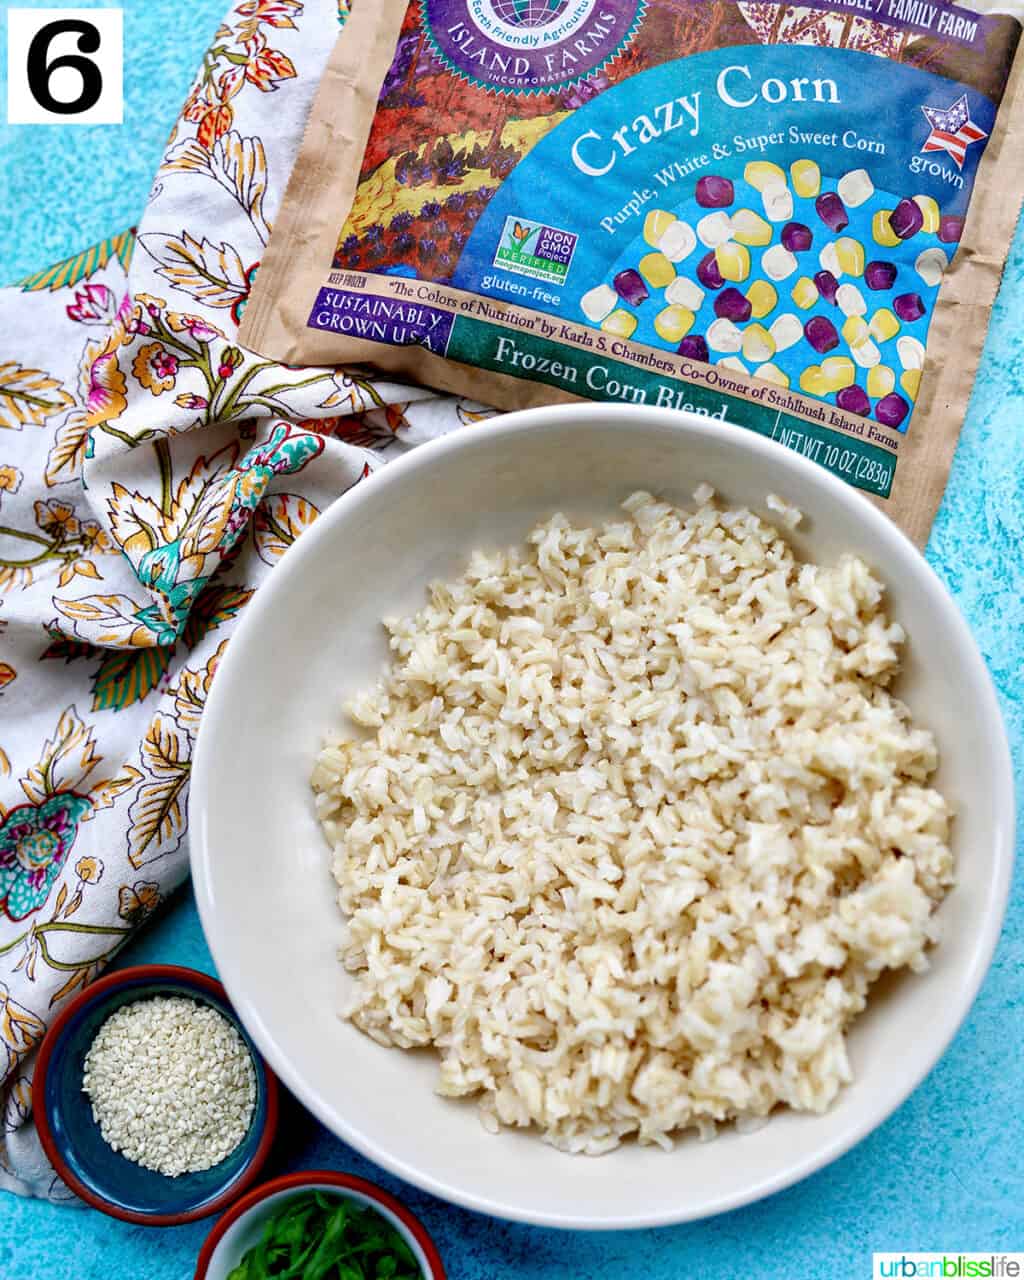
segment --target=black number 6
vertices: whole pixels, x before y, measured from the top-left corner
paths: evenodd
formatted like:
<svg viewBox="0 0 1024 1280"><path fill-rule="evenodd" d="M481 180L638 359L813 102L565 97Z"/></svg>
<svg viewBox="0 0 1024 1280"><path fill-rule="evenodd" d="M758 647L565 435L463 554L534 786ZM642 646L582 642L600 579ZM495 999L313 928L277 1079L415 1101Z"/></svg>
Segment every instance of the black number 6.
<svg viewBox="0 0 1024 1280"><path fill-rule="evenodd" d="M103 88L102 74L96 63L86 57L70 54L58 57L48 63L47 58L53 39L70 31L78 34L77 47L81 54L95 53L100 49L101 39L98 29L89 22L73 19L52 21L41 28L32 39L28 53L27 67L29 88L36 101L46 110L55 114L70 115L88 111L100 100ZM63 67L71 67L81 76L82 84L78 97L68 102L58 100L50 92L50 81L53 73Z"/></svg>

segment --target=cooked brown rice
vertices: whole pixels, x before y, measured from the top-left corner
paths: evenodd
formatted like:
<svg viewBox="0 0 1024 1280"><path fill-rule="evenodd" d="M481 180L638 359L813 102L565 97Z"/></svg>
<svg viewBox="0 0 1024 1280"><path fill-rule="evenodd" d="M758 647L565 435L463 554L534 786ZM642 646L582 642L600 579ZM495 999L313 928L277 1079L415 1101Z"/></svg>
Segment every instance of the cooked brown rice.
<svg viewBox="0 0 1024 1280"><path fill-rule="evenodd" d="M600 1154L631 1134L669 1148L672 1132L694 1127L707 1136L729 1118L753 1125L779 1104L820 1113L851 1078L844 1033L883 969L925 969L935 907L953 881L948 806L927 783L936 766L936 744L889 691L904 633L883 611L883 586L863 561L847 554L834 567L800 563L781 531L749 510L721 510L703 485L692 513L634 493L618 520L590 529L555 515L512 551L474 554L460 579L431 586L428 605L413 617L387 622L394 662L375 690L353 700L349 713L365 730L330 737L312 779L348 929L341 959L357 980L347 1017L385 1046L435 1046L440 1056L439 1093L477 1096L486 1127L533 1125L563 1150ZM799 514L773 498L768 507L790 526Z"/></svg>

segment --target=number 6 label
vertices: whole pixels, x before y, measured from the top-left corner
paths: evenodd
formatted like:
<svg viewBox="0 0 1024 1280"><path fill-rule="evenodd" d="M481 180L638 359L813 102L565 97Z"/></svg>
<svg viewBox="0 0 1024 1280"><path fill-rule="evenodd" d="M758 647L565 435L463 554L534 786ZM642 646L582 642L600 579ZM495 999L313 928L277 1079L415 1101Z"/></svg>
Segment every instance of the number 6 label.
<svg viewBox="0 0 1024 1280"><path fill-rule="evenodd" d="M10 124L121 124L123 119L123 11L119 9L14 9L8 10L8 100L7 117Z"/></svg>

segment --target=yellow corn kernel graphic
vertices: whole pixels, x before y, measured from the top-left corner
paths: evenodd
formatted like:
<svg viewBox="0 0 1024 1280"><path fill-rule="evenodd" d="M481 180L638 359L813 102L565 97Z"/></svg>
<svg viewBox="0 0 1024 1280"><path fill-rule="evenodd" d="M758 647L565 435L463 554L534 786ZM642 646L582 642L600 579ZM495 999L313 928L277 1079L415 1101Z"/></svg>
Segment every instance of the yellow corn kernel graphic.
<svg viewBox="0 0 1024 1280"><path fill-rule="evenodd" d="M758 280L751 283L746 290L746 296L751 305L753 319L760 319L770 314L777 304L778 300L778 295L772 284L763 280Z"/></svg>
<svg viewBox="0 0 1024 1280"><path fill-rule="evenodd" d="M772 241L772 225L753 210L742 208L731 215L732 237L742 245L765 247Z"/></svg>
<svg viewBox="0 0 1024 1280"><path fill-rule="evenodd" d="M777 365L767 361L754 370L754 376L783 388L789 388L791 379Z"/></svg>
<svg viewBox="0 0 1024 1280"><path fill-rule="evenodd" d="M824 396L828 394L828 387L820 367L816 365L810 365L801 373L799 383L800 389L809 395Z"/></svg>
<svg viewBox="0 0 1024 1280"><path fill-rule="evenodd" d="M863 245L855 238L848 236L840 236L835 242L835 248L840 267L843 273L852 276L863 276L865 261L865 251Z"/></svg>
<svg viewBox="0 0 1024 1280"><path fill-rule="evenodd" d="M816 162L804 159L793 162L790 168L790 173L794 189L797 195L804 198L815 197L820 193L821 181L820 168Z"/></svg>
<svg viewBox="0 0 1024 1280"><path fill-rule="evenodd" d="M715 250L716 263L723 278L728 281L737 283L746 280L750 271L750 255L748 250L744 245L731 242L719 245Z"/></svg>
<svg viewBox="0 0 1024 1280"><path fill-rule="evenodd" d="M635 332L638 322L636 317L631 313L623 308L617 308L601 324L602 331L627 339Z"/></svg>
<svg viewBox="0 0 1024 1280"><path fill-rule="evenodd" d="M887 247L895 247L901 243L900 239L896 236L891 227L889 217L892 211L883 209L876 212L872 220L872 235L877 244Z"/></svg>
<svg viewBox="0 0 1024 1280"><path fill-rule="evenodd" d="M851 315L844 321L841 332L843 338L849 346L854 347L864 342L870 338L872 332L868 324L861 316Z"/></svg>
<svg viewBox="0 0 1024 1280"><path fill-rule="evenodd" d="M870 334L879 342L884 342L894 337L900 330L900 322L894 313L887 308L879 308L873 315L870 322Z"/></svg>
<svg viewBox="0 0 1024 1280"><path fill-rule="evenodd" d="M655 330L664 341L671 343L678 343L688 333L692 326L695 318L693 312L680 305L670 305L659 312L654 321Z"/></svg>
<svg viewBox="0 0 1024 1280"><path fill-rule="evenodd" d="M647 243L653 247L657 247L661 238L676 219L672 213L659 209L649 211L644 221L643 236Z"/></svg>
<svg viewBox="0 0 1024 1280"><path fill-rule="evenodd" d="M776 344L768 330L760 324L754 323L747 326L743 333L742 348L742 355L752 363L759 364L768 360L776 353Z"/></svg>
<svg viewBox="0 0 1024 1280"><path fill-rule="evenodd" d="M880 364L869 370L867 377L867 393L873 398L880 398L892 392L895 385L895 375L893 369L885 365Z"/></svg>
<svg viewBox="0 0 1024 1280"><path fill-rule="evenodd" d="M915 195L912 200L917 204L923 215L922 231L928 233L937 233L940 225L940 213L938 204L932 196L922 195Z"/></svg>
<svg viewBox="0 0 1024 1280"><path fill-rule="evenodd" d="M746 164L744 171L744 180L760 192L768 185L785 183L786 177L785 171L777 165L767 161L751 161Z"/></svg>
<svg viewBox="0 0 1024 1280"><path fill-rule="evenodd" d="M657 288L666 288L676 276L675 268L665 255L659 252L652 252L643 256L638 264L640 273L648 283Z"/></svg>
<svg viewBox="0 0 1024 1280"><path fill-rule="evenodd" d="M922 374L922 369L907 369L900 375L900 385L911 401L916 401Z"/></svg>
<svg viewBox="0 0 1024 1280"><path fill-rule="evenodd" d="M836 391L853 384L856 380L856 369L854 363L848 356L829 356L824 359L820 367L822 377L830 391Z"/></svg>

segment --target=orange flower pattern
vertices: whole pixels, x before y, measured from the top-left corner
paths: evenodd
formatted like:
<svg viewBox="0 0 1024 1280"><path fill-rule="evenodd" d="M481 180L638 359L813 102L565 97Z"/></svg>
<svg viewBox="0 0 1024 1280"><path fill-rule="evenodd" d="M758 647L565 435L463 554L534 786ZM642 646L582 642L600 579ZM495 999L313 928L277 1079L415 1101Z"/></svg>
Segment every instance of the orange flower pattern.
<svg viewBox="0 0 1024 1280"><path fill-rule="evenodd" d="M319 76L349 4L310 6L299 0L239 0L226 16L174 127L138 234L121 233L0 295L0 596L19 624L0 632L0 970L0 1105L8 1132L28 1120L32 1053L61 1003L95 977L124 941L184 878L187 798L195 736L209 688L236 621L259 584L328 504L391 456L480 413L432 393L336 370L282 367L238 346L237 332L308 109L309 81ZM0 1135L0 1185L27 1176Z"/></svg>
<svg viewBox="0 0 1024 1280"><path fill-rule="evenodd" d="M169 352L159 343L152 343L143 346L135 357L132 366L132 371L139 384L155 396L172 389L175 384L179 367L177 357Z"/></svg>

